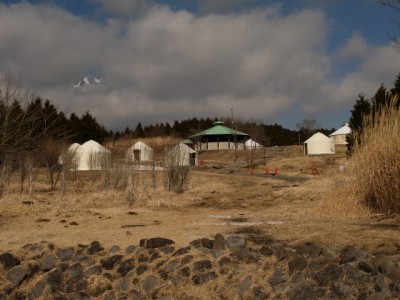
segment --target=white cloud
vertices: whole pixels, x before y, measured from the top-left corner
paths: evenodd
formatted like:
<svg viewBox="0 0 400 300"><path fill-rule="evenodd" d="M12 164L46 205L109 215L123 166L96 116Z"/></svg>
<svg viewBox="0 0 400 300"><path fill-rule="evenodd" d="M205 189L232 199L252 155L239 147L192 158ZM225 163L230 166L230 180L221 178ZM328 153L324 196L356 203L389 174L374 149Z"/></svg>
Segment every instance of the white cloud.
<svg viewBox="0 0 400 300"><path fill-rule="evenodd" d="M100 10L119 16L137 16L143 14L147 12L151 9L155 2L151 0L90 0L94 3L100 5Z"/></svg>
<svg viewBox="0 0 400 300"><path fill-rule="evenodd" d="M164 6L149 6L144 16L128 20L111 19L103 25L73 15L59 8L42 5L24 4L14 5L0 5L0 59L3 67L21 75L26 83L67 111L81 113L90 110L104 124L113 128L133 127L138 121L147 122L166 121L197 116L228 117L233 105L237 117L268 120L287 114L286 110L298 107L298 115L315 118L323 125L322 117L345 111L349 111L358 93L363 92L367 94L376 90L380 82L388 80L388 86L394 80L400 60L400 56L390 47L375 48L367 43L362 36L354 35L336 56L330 56L325 52L328 27L325 14L318 10L305 10L283 17L276 8L266 8L228 15L208 15L200 16L184 11L175 12ZM84 75L95 75L103 80L107 88L87 93L78 93L71 88L73 82ZM356 55L359 60L359 68L339 79L332 76L336 59L352 58ZM102 2L104 8L117 10L133 3L96 0ZM288 120L279 120L281 124L296 123Z"/></svg>

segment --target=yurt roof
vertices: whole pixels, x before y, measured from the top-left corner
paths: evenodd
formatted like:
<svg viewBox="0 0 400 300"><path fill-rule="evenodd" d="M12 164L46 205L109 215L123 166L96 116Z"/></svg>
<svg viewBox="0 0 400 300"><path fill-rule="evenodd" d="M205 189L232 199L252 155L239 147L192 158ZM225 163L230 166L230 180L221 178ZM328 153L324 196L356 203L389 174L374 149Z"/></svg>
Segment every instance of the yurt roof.
<svg viewBox="0 0 400 300"><path fill-rule="evenodd" d="M79 152L111 152L103 146L97 142L92 140L90 140L86 142L79 147Z"/></svg>
<svg viewBox="0 0 400 300"><path fill-rule="evenodd" d="M196 151L186 145L182 143L181 143L177 145L172 149L178 148L179 146L179 150L182 151L186 151L190 153L197 153Z"/></svg>
<svg viewBox="0 0 400 300"><path fill-rule="evenodd" d="M326 142L326 141L330 142L331 140L330 138L323 134L319 132L316 133L304 142L304 143L317 142Z"/></svg>
<svg viewBox="0 0 400 300"><path fill-rule="evenodd" d="M262 147L262 145L251 139L250 139L245 142L245 146L250 147Z"/></svg>
<svg viewBox="0 0 400 300"><path fill-rule="evenodd" d="M349 127L349 123L346 123L346 124L328 136L344 135L349 134L351 133L351 128Z"/></svg>
<svg viewBox="0 0 400 300"><path fill-rule="evenodd" d="M131 148L132 149L142 150L145 149L151 150L152 148L147 145L143 142L141 141L139 141L135 143Z"/></svg>
<svg viewBox="0 0 400 300"><path fill-rule="evenodd" d="M248 134L223 126L224 123L220 121L216 121L218 122L214 122L214 126L208 129L196 134L191 136L191 137L195 137L211 135L231 135L248 136Z"/></svg>
<svg viewBox="0 0 400 300"><path fill-rule="evenodd" d="M73 151L75 151L81 147L82 146L78 143L75 143L71 144L68 148L68 150Z"/></svg>

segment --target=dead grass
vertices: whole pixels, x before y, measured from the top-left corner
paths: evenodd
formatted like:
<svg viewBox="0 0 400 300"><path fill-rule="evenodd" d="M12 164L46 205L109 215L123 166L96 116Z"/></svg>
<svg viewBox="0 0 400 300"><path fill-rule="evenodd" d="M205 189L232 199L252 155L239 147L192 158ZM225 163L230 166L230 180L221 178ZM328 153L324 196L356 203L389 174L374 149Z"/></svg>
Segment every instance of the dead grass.
<svg viewBox="0 0 400 300"><path fill-rule="evenodd" d="M388 213L392 212L396 213L400 213L400 116L400 110L397 106L397 95L388 107L383 107L378 111L372 113L364 118L363 124L363 131L359 137L354 137L361 142L356 144L351 162L350 168L352 175L352 187L354 191L354 196L368 207L375 211Z"/></svg>
<svg viewBox="0 0 400 300"><path fill-rule="evenodd" d="M0 244L3 251L17 249L25 244L47 240L62 246L68 246L99 240L106 248L116 244L122 248L132 244L138 244L140 239L158 236L170 238L179 246L186 246L190 241L202 237L213 238L216 233L230 234L234 233L260 240L273 238L295 244L304 241L312 241L337 249L348 244L354 244L373 251L394 251L400 237L398 228L394 226L398 220L385 215L379 216L371 214L355 200L349 188L347 171L339 172L339 165L344 163L346 157L338 155L334 165L326 163L327 156L307 157L301 155L300 146L279 149L267 149L268 165L280 169L278 176L266 175L263 167L258 167L252 176L237 162L231 162L232 151L221 152L219 161L215 153L202 153L206 166L192 171L188 189L179 194L164 191L162 172L157 172L155 190L152 185L151 177L144 172L139 179L138 190L140 194L132 208L127 206L125 190L104 189L100 181L92 183L87 173L78 173L78 180L69 184L65 197L58 190L49 192L44 171L40 171L33 195L19 194L18 185L12 184L7 190L5 197L0 200ZM320 170L320 176L312 176L307 168L300 172L300 166L309 166L314 163ZM210 161L223 167L218 169L206 164ZM33 205L21 204L25 200L33 200Z"/></svg>

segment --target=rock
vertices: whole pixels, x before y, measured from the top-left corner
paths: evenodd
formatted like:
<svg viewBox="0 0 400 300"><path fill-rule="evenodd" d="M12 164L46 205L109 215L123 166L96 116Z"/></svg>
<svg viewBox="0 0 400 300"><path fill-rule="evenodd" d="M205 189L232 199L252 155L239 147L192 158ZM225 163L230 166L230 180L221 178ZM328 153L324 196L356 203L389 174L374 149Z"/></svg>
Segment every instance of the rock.
<svg viewBox="0 0 400 300"><path fill-rule="evenodd" d="M367 273L374 275L378 274L378 270L370 263L366 261L360 261L358 264L358 268L363 271Z"/></svg>
<svg viewBox="0 0 400 300"><path fill-rule="evenodd" d="M333 282L331 286L332 291L340 298L345 298L350 299L353 293L353 289L350 286L345 284L341 282Z"/></svg>
<svg viewBox="0 0 400 300"><path fill-rule="evenodd" d="M74 248L72 247L66 247L68 248L58 249L56 253L56 254L61 261L64 261L71 260L74 254Z"/></svg>
<svg viewBox="0 0 400 300"><path fill-rule="evenodd" d="M2 253L0 256L0 262L3 266L5 269L9 269L15 266L20 264L20 260L12 255L11 253Z"/></svg>
<svg viewBox="0 0 400 300"><path fill-rule="evenodd" d="M93 275L100 275L102 272L102 266L100 265L97 265L93 266L89 268L84 272L84 276L88 278L89 277Z"/></svg>
<svg viewBox="0 0 400 300"><path fill-rule="evenodd" d="M348 245L342 249L339 256L340 258L340 262L343 263L347 263L352 262L358 260L359 256L359 253L353 245Z"/></svg>
<svg viewBox="0 0 400 300"><path fill-rule="evenodd" d="M223 257L218 261L218 265L221 267L225 265L229 264L233 261L228 257Z"/></svg>
<svg viewBox="0 0 400 300"><path fill-rule="evenodd" d="M241 282L237 288L237 292L240 298L243 298L245 295L249 290L252 284L252 277L250 276L246 276Z"/></svg>
<svg viewBox="0 0 400 300"><path fill-rule="evenodd" d="M48 271L53 268L59 263L59 259L54 255L53 254L49 254L49 255L44 256L42 260L40 265L40 269L45 272Z"/></svg>
<svg viewBox="0 0 400 300"><path fill-rule="evenodd" d="M193 256L191 255L187 255L181 259L181 265L185 265L189 263L193 260Z"/></svg>
<svg viewBox="0 0 400 300"><path fill-rule="evenodd" d="M175 250L175 248L171 246L168 246L160 248L160 251L164 253L165 254L170 254L174 252Z"/></svg>
<svg viewBox="0 0 400 300"><path fill-rule="evenodd" d="M238 251L243 250L246 244L246 240L243 238L239 236L228 236L226 240L226 244L228 249L231 251Z"/></svg>
<svg viewBox="0 0 400 300"><path fill-rule="evenodd" d="M127 254L131 254L135 252L137 248L137 246L130 245L125 249L125 253Z"/></svg>
<svg viewBox="0 0 400 300"><path fill-rule="evenodd" d="M337 280L341 277L342 273L342 270L338 265L334 264L329 264L329 265L324 268L324 269L317 273L316 274L315 279L318 283L320 286L329 284L330 283Z"/></svg>
<svg viewBox="0 0 400 300"><path fill-rule="evenodd" d="M399 283L400 285L400 267L396 267L395 269L394 267L388 275L389 279L393 281L395 283Z"/></svg>
<svg viewBox="0 0 400 300"><path fill-rule="evenodd" d="M225 240L225 239L221 233L217 233L215 236L213 243L212 249L215 251L222 251L226 249L227 248L227 244Z"/></svg>
<svg viewBox="0 0 400 300"><path fill-rule="evenodd" d="M35 284L35 285L28 294L28 299L44 299L47 297L43 297L43 293L46 288L48 284L45 280L40 280L40 281Z"/></svg>
<svg viewBox="0 0 400 300"><path fill-rule="evenodd" d="M316 299L320 299L325 295L325 291L323 289L315 287L309 284L303 283L290 287L287 293L287 298L290 300L301 300Z"/></svg>
<svg viewBox="0 0 400 300"><path fill-rule="evenodd" d="M319 256L322 252L322 248L321 248L313 243L309 242L308 241L307 243L300 245L294 247L297 253L308 257L315 258Z"/></svg>
<svg viewBox="0 0 400 300"><path fill-rule="evenodd" d="M132 270L134 269L134 259L132 258L128 259L127 259L121 262L119 267L118 267L117 271L120 275L124 276Z"/></svg>
<svg viewBox="0 0 400 300"><path fill-rule="evenodd" d="M176 270L180 265L180 261L179 259L175 259L171 261L170 261L167 266L167 270L170 272L172 272Z"/></svg>
<svg viewBox="0 0 400 300"><path fill-rule="evenodd" d="M200 260L202 261L198 261L193 264L193 268L194 270L199 272L211 269L212 268L212 264L211 261L207 260Z"/></svg>
<svg viewBox="0 0 400 300"><path fill-rule="evenodd" d="M87 249L87 253L91 255L92 255L99 252L104 250L104 249L100 244L98 241L93 241Z"/></svg>
<svg viewBox="0 0 400 300"><path fill-rule="evenodd" d="M13 284L17 286L18 285L27 277L27 270L24 268L20 266L16 266L12 268L6 273L6 279L10 281Z"/></svg>
<svg viewBox="0 0 400 300"><path fill-rule="evenodd" d="M45 278L46 280L49 284L50 285L53 292L61 289L62 287L63 277L63 273L58 269L54 269L46 274Z"/></svg>
<svg viewBox="0 0 400 300"><path fill-rule="evenodd" d="M307 260L303 257L300 257L292 259L288 262L289 275L291 275L295 272L304 270L307 266Z"/></svg>
<svg viewBox="0 0 400 300"><path fill-rule="evenodd" d="M215 272L207 272L207 273L196 275L192 277L192 279L193 283L197 285L201 285L206 283L217 278L217 276Z"/></svg>
<svg viewBox="0 0 400 300"><path fill-rule="evenodd" d="M137 275L140 275L144 273L148 270L148 267L145 265L139 265L136 270Z"/></svg>
<svg viewBox="0 0 400 300"><path fill-rule="evenodd" d="M272 249L270 247L266 246L262 246L260 250L260 252L263 256L267 256L267 257L272 255L273 253Z"/></svg>
<svg viewBox="0 0 400 300"><path fill-rule="evenodd" d="M378 275L374 278L375 286L374 286L376 291L379 292L380 292L386 289L386 285L385 281L384 276L380 274L381 275Z"/></svg>
<svg viewBox="0 0 400 300"><path fill-rule="evenodd" d="M123 292L127 292L131 289L132 285L131 280L132 282L132 280L131 276L124 276L124 277L119 279L116 284L117 289L120 293Z"/></svg>
<svg viewBox="0 0 400 300"><path fill-rule="evenodd" d="M115 266L117 264L122 260L123 256L121 255L113 255L113 256L106 258L101 259L100 262L103 268L107 270L112 270Z"/></svg>
<svg viewBox="0 0 400 300"><path fill-rule="evenodd" d="M115 253L119 251L120 250L119 246L115 245L113 246L109 249L110 254L111 253Z"/></svg>
<svg viewBox="0 0 400 300"><path fill-rule="evenodd" d="M148 275L144 280L142 284L142 288L147 292L154 290L158 283L158 281L156 277L152 275Z"/></svg>
<svg viewBox="0 0 400 300"><path fill-rule="evenodd" d="M268 280L268 283L275 289L279 285L284 283L288 281L289 278L281 268L277 268L279 269L276 269Z"/></svg>
<svg viewBox="0 0 400 300"><path fill-rule="evenodd" d="M39 265L35 262L31 263L28 263L26 269L27 267L27 276L30 277L34 276L36 273L40 271L40 269Z"/></svg>
<svg viewBox="0 0 400 300"><path fill-rule="evenodd" d="M263 300L270 299L269 294L265 292L263 288L261 287L254 287L253 290L253 296L254 294L253 300Z"/></svg>
<svg viewBox="0 0 400 300"><path fill-rule="evenodd" d="M185 267L180 270L180 275L184 276L185 277L189 277L191 273L190 269L189 267Z"/></svg>
<svg viewBox="0 0 400 300"><path fill-rule="evenodd" d="M191 249L191 248L189 245L188 247L182 248L176 251L173 255L174 256L180 256L188 253Z"/></svg>
<svg viewBox="0 0 400 300"><path fill-rule="evenodd" d="M207 238L202 238L201 241L201 247L207 248L208 249L212 249L213 245L213 240L211 240Z"/></svg>
<svg viewBox="0 0 400 300"><path fill-rule="evenodd" d="M277 259L279 261L283 260L285 256L285 248L283 244L278 242L271 244L271 248L272 250L274 255Z"/></svg>
<svg viewBox="0 0 400 300"><path fill-rule="evenodd" d="M155 238L145 239L140 240L140 246L143 247L150 249L153 248L159 248L167 246L173 244L175 244L175 242L169 239L158 237Z"/></svg>

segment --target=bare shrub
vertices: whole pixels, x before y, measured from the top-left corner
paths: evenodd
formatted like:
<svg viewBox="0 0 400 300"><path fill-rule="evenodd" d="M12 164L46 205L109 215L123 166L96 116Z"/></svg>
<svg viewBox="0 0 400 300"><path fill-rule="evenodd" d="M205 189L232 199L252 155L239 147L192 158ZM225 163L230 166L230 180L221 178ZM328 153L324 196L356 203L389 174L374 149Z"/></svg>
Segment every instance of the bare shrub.
<svg viewBox="0 0 400 300"><path fill-rule="evenodd" d="M182 144L178 144L170 149L166 154L165 164L164 169L164 185L165 189L169 191L173 191L178 193L183 192L185 188L189 182L190 176L190 153L186 151L186 146Z"/></svg>
<svg viewBox="0 0 400 300"><path fill-rule="evenodd" d="M394 96L390 106L383 106L379 109L366 116L363 121L363 133L359 136L353 137L355 141L360 141L355 146L354 153L350 165L350 169L352 177L352 185L357 196L371 209L381 212L393 212L400 213L400 110L396 106L398 96Z"/></svg>

